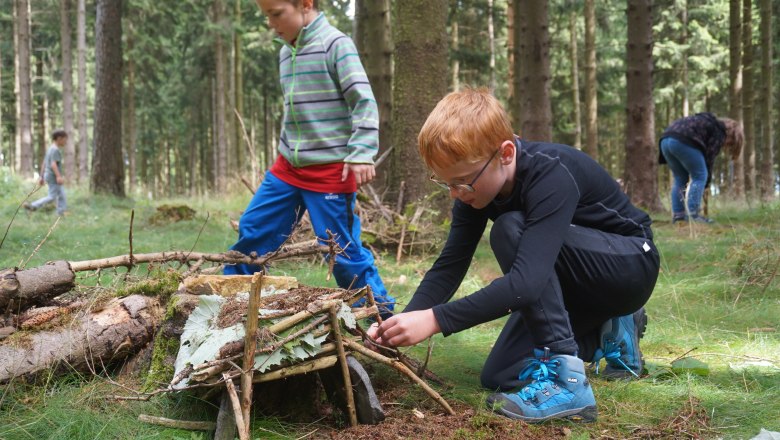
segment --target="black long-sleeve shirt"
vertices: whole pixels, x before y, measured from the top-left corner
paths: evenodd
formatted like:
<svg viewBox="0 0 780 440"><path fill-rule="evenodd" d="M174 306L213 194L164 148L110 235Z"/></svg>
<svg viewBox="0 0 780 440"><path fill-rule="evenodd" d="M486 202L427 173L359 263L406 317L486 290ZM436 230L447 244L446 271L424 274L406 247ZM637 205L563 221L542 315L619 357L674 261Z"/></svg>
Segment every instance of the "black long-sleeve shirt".
<svg viewBox="0 0 780 440"><path fill-rule="evenodd" d="M478 210L456 199L452 212L452 223L447 241L439 257L424 277L405 311L411 311L432 308L443 334L447 335L501 317L521 306L528 305L535 301L554 271L554 265L569 227L573 224L625 236L640 236L652 241L651 220L647 214L632 205L615 180L594 160L580 151L568 146L558 144L521 142L517 140L518 149L514 190L508 198L494 201L484 208ZM464 298L449 302L465 276L488 219L494 220L502 214L511 211L522 211L526 224L514 264L509 272L481 289Z"/></svg>

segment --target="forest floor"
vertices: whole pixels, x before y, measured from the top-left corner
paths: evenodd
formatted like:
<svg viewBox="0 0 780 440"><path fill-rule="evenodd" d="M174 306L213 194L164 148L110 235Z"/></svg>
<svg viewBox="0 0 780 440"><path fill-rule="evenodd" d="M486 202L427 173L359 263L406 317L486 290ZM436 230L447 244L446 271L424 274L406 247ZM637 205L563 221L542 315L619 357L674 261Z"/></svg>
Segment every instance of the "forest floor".
<svg viewBox="0 0 780 440"><path fill-rule="evenodd" d="M253 415L253 438L296 439L303 438L364 439L495 439L572 438L576 439L725 438L753 438L762 428L780 432L780 273L780 204L749 207L722 206L717 199L710 206L710 216L718 220L713 226L692 228L671 224L665 214L654 215L656 243L662 255L662 270L654 293L646 307L650 322L641 344L649 374L635 381L609 381L590 375L599 408L598 422L582 425L562 421L533 426L492 415L485 407L487 392L479 386L479 370L504 322L499 319L447 337L435 336L428 368L444 380L446 386L433 385L453 407L457 415L448 416L418 388L386 367L364 361L388 417L379 425L347 428L343 414L325 411L318 414L272 413L258 408ZM239 188L229 197L154 200L89 196L83 188L68 188L70 211L49 234L55 219L54 211L29 213L22 210L10 222L28 189L0 181L0 237L10 225L0 252L0 268L19 266L33 267L55 259L77 261L127 254L130 211L135 210L133 245L135 253L188 249L205 252L222 252L237 238L228 221L237 219L250 195ZM115 401L105 398L117 391L103 379L77 372L28 384L19 382L0 387L0 439L207 439L210 434L138 423L138 414L190 420L216 420L216 406L187 393L159 396L148 402ZM409 255L396 264L394 250L378 254L377 265L391 293L397 297L402 310L435 255ZM480 247L457 296L468 294L501 274L485 242ZM325 281L327 266L311 259L303 262L280 263L273 274L296 276L303 284L335 287L334 281ZM160 205L186 205L195 211L194 217L170 223L151 221ZM123 281L124 269L80 276L79 284L119 287ZM416 359L425 359L427 343L405 352ZM317 395L314 390L296 390L298 400L311 400ZM687 358L701 361L695 369L679 362Z"/></svg>

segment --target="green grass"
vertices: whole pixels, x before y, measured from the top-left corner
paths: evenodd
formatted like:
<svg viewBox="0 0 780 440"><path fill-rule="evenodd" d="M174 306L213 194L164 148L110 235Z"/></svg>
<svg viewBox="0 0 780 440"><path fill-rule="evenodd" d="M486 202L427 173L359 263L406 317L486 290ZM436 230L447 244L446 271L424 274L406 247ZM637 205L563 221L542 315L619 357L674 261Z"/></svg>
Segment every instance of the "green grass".
<svg viewBox="0 0 780 440"><path fill-rule="evenodd" d="M780 432L780 319L780 273L774 273L780 257L780 205L775 204L748 209L721 207L711 214L719 223L693 230L670 224L663 214L655 224L656 242L662 255L662 270L655 291L646 308L650 321L642 347L651 375L636 382L608 382L594 376L593 382L600 412L599 422L587 426L569 425L573 438L628 437L636 429L658 427L693 407L710 417L708 438L752 438L762 428ZM228 224L229 217L235 219L248 201L248 193L241 189L226 197L155 200L122 200L91 196L83 189L68 188L70 216L64 218L36 253L32 254L55 220L54 212L19 213L0 252L0 268L17 266L29 259L28 268L56 259L77 261L127 254L130 211L134 209L133 248L136 253L180 249L219 253L229 247L237 237ZM101 380L74 374L35 385L14 384L0 389L0 439L97 439L122 438L189 439L210 438L205 434L176 430L138 423L138 414L197 420L214 420L216 410L212 405L185 395L158 397L149 402L114 402L103 397L119 392ZM446 337L436 336L429 368L454 386L443 393L446 398L484 409L485 391L479 386L479 371L504 321L498 320ZM407 302L433 258L411 258L396 264L394 250L377 258L381 274L401 306ZM485 242L479 248L472 267L457 295L469 294L501 273ZM295 276L305 284L336 286L334 281L325 282L326 267L312 259L308 264L281 262L273 272ZM254 417L255 437L299 438L317 427L298 425ZM147 221L161 204L186 204L197 211L195 220L151 227ZM4 232L26 188L0 181L0 224ZM707 363L711 372L706 377L683 373L667 374L671 362L685 354ZM408 351L415 357L423 358L427 347L423 344ZM107 282L123 278L107 272L102 279ZM762 362L775 366L749 366L749 362ZM90 284L95 278L80 278L79 283ZM402 405L413 406L414 402L401 401Z"/></svg>

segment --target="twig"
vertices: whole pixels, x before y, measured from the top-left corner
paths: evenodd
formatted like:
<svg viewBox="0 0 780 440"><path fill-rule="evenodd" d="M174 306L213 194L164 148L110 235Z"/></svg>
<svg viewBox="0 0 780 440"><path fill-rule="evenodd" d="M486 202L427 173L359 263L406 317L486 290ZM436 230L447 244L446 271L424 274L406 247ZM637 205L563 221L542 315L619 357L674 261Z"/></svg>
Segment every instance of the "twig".
<svg viewBox="0 0 780 440"><path fill-rule="evenodd" d="M236 116L239 121L242 131L243 137L250 155L250 159L252 168L252 173L253 177L257 175L257 162L254 145L250 141L243 119L238 110L234 107L234 112ZM254 195L256 193L251 186L247 184L243 177L241 179L247 186Z"/></svg>
<svg viewBox="0 0 780 440"><path fill-rule="evenodd" d="M134 264L133 249L133 235L134 213L134 208L131 212L129 231L129 264L127 268L129 272Z"/></svg>
<svg viewBox="0 0 780 440"><path fill-rule="evenodd" d="M249 440L249 429L248 424L244 420L240 404L234 384L227 374L223 373L223 379L232 404L235 419L239 436L241 440Z"/></svg>
<svg viewBox="0 0 780 440"><path fill-rule="evenodd" d="M396 264L400 263L403 251L403 246L406 233L407 226L407 222L402 218L402 223L401 230L396 256Z"/></svg>
<svg viewBox="0 0 780 440"><path fill-rule="evenodd" d="M347 339L343 341L347 347L368 357L383 363L395 369L408 377L417 384L422 387L425 392L445 409L448 414L453 415L455 414L449 404L434 390L425 382L418 377L418 376L401 362L397 360L389 358L373 351L356 342Z"/></svg>
<svg viewBox="0 0 780 440"><path fill-rule="evenodd" d="M143 422L177 429L205 431L212 431L216 429L216 423L203 421L189 421L177 420L161 417L152 416L144 414L139 414L138 419Z"/></svg>
<svg viewBox="0 0 780 440"><path fill-rule="evenodd" d="M776 276L778 272L778 268L780 268L780 257L778 257L778 260L776 265L775 266L771 276L769 278L762 289L761 294L761 296L763 296L769 286Z"/></svg>
<svg viewBox="0 0 780 440"><path fill-rule="evenodd" d="M210 217L210 212L205 213L207 214L206 218L203 223L190 250L191 254L197 244L202 233Z"/></svg>
<svg viewBox="0 0 780 440"><path fill-rule="evenodd" d="M351 426L357 426L357 418L351 380L343 343L339 319L337 313L339 306L335 305L329 309L329 314L331 322L331 328L336 344L338 356L340 362L346 396L347 406Z"/></svg>
<svg viewBox="0 0 780 440"><path fill-rule="evenodd" d="M253 195L255 194L255 191L249 181L247 181L245 177L241 176L240 179L242 182Z"/></svg>
<svg viewBox="0 0 780 440"><path fill-rule="evenodd" d="M386 159L392 151L394 147L392 146L391 146L378 158L374 165L375 168L378 168Z"/></svg>
<svg viewBox="0 0 780 440"><path fill-rule="evenodd" d="M243 364L243 371L241 375L241 410L245 421L249 421L252 399L253 380L254 368L254 359L256 350L258 323L258 310L263 282L263 272L256 272L252 278L251 287L246 319ZM248 422L245 427L246 436L249 436Z"/></svg>
<svg viewBox="0 0 780 440"><path fill-rule="evenodd" d="M695 350L699 348L697 347L693 347L681 355L671 361L671 363L675 363L674 362L683 358L690 353Z"/></svg>
<svg viewBox="0 0 780 440"><path fill-rule="evenodd" d="M399 214L403 212L403 201L404 197L405 181L401 181L399 187L399 191L396 206L396 210Z"/></svg>
<svg viewBox="0 0 780 440"><path fill-rule="evenodd" d="M433 341L431 337L429 337L428 340L428 346L426 355L425 359L421 365L419 367L417 373L418 376L424 376L424 374L427 368L427 365L431 357L433 348Z"/></svg>
<svg viewBox="0 0 780 440"><path fill-rule="evenodd" d="M37 252L42 246L56 227L61 217L58 216L53 224L49 229L46 235L23 264L20 267L22 270L30 260Z"/></svg>
<svg viewBox="0 0 780 440"><path fill-rule="evenodd" d="M19 211L24 204L41 186L37 186L30 192L26 196L22 201L17 207L6 229L3 237L0 241L0 249L2 249L2 246L15 219Z"/></svg>

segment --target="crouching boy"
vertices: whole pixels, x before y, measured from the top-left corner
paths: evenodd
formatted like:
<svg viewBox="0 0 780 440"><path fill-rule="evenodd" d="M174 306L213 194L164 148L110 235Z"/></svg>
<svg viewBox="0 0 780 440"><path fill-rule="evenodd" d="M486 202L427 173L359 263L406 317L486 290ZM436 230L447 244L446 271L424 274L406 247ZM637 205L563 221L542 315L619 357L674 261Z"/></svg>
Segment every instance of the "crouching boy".
<svg viewBox="0 0 780 440"><path fill-rule="evenodd" d="M500 414L533 423L561 417L577 421L595 421L598 411L583 361L607 360L603 374L615 377L639 377L644 366L638 343L648 321L643 308L653 290L659 271L659 254L654 244L649 215L632 205L613 178L592 158L569 146L543 142L527 142L514 135L507 116L500 103L485 89L468 89L446 95L430 114L418 137L420 155L432 172L431 181L446 189L454 200L451 229L442 252L422 280L404 312L368 329L378 343L393 346L412 346L439 332L448 335L510 314L480 373L482 385L496 392L488 397L488 406ZM450 301L466 273L489 220L493 222L489 242L504 275L464 298Z"/></svg>

